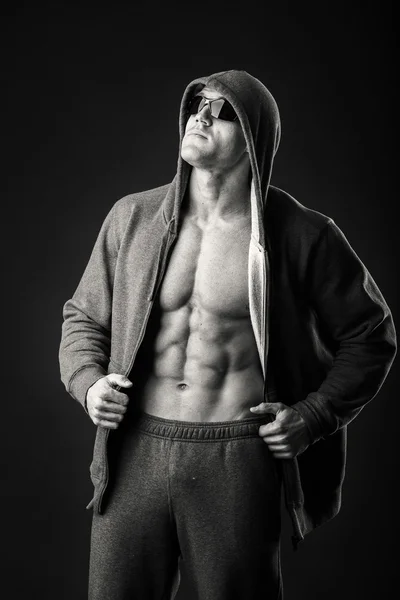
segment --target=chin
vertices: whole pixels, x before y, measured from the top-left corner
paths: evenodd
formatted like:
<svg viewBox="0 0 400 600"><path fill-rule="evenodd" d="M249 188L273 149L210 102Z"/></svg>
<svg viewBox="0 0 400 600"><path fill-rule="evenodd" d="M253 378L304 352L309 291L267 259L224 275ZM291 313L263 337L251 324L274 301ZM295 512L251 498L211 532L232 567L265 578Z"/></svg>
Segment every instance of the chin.
<svg viewBox="0 0 400 600"><path fill-rule="evenodd" d="M203 154L196 148L191 145L186 147L182 147L181 154L181 158L193 166L200 166L204 159Z"/></svg>

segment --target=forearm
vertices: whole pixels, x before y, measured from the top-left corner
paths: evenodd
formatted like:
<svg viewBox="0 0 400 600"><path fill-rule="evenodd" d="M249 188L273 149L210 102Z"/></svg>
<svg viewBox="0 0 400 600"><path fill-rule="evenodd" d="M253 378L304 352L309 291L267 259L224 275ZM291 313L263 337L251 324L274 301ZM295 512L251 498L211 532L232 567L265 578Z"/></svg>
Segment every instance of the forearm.
<svg viewBox="0 0 400 600"><path fill-rule="evenodd" d="M310 437L313 442L332 433L345 426L353 420L367 403L375 397L386 378L396 354L396 337L392 319L389 314L385 323L380 325L380 330L376 334L375 339L367 340L363 343L347 342L342 344L335 358L333 365L318 390L312 392L305 398L293 405L304 419L309 429Z"/></svg>
<svg viewBox="0 0 400 600"><path fill-rule="evenodd" d="M76 300L72 299L67 302L64 307L64 319L59 354L61 379L70 395L84 406L88 388L100 378L107 374L110 351L110 331L95 321L80 308Z"/></svg>

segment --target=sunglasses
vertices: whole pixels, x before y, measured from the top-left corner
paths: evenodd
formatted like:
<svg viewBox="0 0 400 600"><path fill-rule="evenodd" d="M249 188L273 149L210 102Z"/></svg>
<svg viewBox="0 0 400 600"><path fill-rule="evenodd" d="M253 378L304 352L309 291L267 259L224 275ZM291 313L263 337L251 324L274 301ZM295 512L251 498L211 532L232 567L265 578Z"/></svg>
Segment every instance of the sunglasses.
<svg viewBox="0 0 400 600"><path fill-rule="evenodd" d="M188 111L190 115L198 114L207 104L208 106L212 117L214 117L223 120L230 121L234 121L238 118L236 113L231 104L223 98L211 100L199 95L194 96L189 105Z"/></svg>

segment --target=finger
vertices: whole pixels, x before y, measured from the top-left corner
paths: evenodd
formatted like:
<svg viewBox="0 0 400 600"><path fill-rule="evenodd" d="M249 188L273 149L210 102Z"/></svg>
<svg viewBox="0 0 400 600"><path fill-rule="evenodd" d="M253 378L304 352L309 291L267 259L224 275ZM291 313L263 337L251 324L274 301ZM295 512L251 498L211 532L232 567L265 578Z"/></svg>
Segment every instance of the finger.
<svg viewBox="0 0 400 600"><path fill-rule="evenodd" d="M292 451L281 451L277 452L274 452L272 453L275 459L292 459L296 456L294 452Z"/></svg>
<svg viewBox="0 0 400 600"><path fill-rule="evenodd" d="M112 429L116 429L120 426L118 422L111 421L104 419L100 419L94 418L93 421L95 424L104 428Z"/></svg>
<svg viewBox="0 0 400 600"><path fill-rule="evenodd" d="M275 414L275 415L280 411L281 411L283 406L282 403L271 403L263 402L258 405L250 408L250 411L257 414Z"/></svg>
<svg viewBox="0 0 400 600"><path fill-rule="evenodd" d="M275 452L288 451L288 453L291 449L290 445L287 441L283 440L282 440L278 442L271 443L267 438L263 438L263 441L267 444L269 449Z"/></svg>
<svg viewBox="0 0 400 600"><path fill-rule="evenodd" d="M288 452L290 451L290 447L286 444L269 444L268 442L268 448L273 452Z"/></svg>
<svg viewBox="0 0 400 600"><path fill-rule="evenodd" d="M268 443L268 448L271 453L274 457L274 458L281 459L287 459L294 458L295 454L291 448L287 445L282 445L280 448L271 446Z"/></svg>
<svg viewBox="0 0 400 600"><path fill-rule="evenodd" d="M125 388L130 388L133 384L126 376L119 374L115 373L112 373L108 375L107 374L106 378L111 387L118 386Z"/></svg>
<svg viewBox="0 0 400 600"><path fill-rule="evenodd" d="M111 388L106 388L99 396L103 403L104 401L118 404L122 406L127 406L129 402L129 397L125 393L115 390Z"/></svg>
<svg viewBox="0 0 400 600"><path fill-rule="evenodd" d="M107 411L113 413L124 414L127 410L127 406L125 405L119 404L115 402L111 402L104 400L102 400L98 407L98 410L105 412Z"/></svg>
<svg viewBox="0 0 400 600"><path fill-rule="evenodd" d="M281 423L280 422L276 420L272 422L264 425L259 426L259 435L263 437L268 436L275 436L281 434L285 431L282 427Z"/></svg>
<svg viewBox="0 0 400 600"><path fill-rule="evenodd" d="M106 420L116 422L120 422L124 419L124 415L118 413L114 413L100 410L96 410L94 414L95 417L101 420Z"/></svg>
<svg viewBox="0 0 400 600"><path fill-rule="evenodd" d="M273 443L280 443L280 444L284 443L288 443L287 437L281 434L280 435L272 434L267 434L261 436L268 444Z"/></svg>

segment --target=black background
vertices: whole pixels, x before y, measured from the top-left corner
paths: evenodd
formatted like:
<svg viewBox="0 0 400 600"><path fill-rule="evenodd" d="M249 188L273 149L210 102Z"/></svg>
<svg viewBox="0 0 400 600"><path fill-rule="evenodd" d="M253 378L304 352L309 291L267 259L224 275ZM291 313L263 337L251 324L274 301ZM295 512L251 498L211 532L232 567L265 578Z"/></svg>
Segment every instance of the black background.
<svg viewBox="0 0 400 600"><path fill-rule="evenodd" d="M2 473L7 479L2 487L1 530L2 597L9 599L85 600L91 514L84 510L92 491L88 474L95 429L79 405L69 398L60 381L58 362L62 304L72 295L88 259L100 225L112 204L123 195L164 184L174 177L177 159L179 102L186 84L196 77L231 68L243 68L263 81L275 96L282 115L282 138L271 182L289 192L301 202L333 217L377 282L397 320L397 231L394 166L395 128L395 75L393 17L391 3L276 3L262 2L173 4L150 2L80 4L55 2L39 5L19 3L2 10L2 72L8 104L2 115L5 166L3 216L3 330L5 357L2 382ZM284 522L283 551L285 600L386 598L397 583L396 560L398 534L395 483L398 471L396 438L398 425L396 362L380 393L349 428L347 473L341 515L309 536L296 554L291 551L288 522Z"/></svg>

